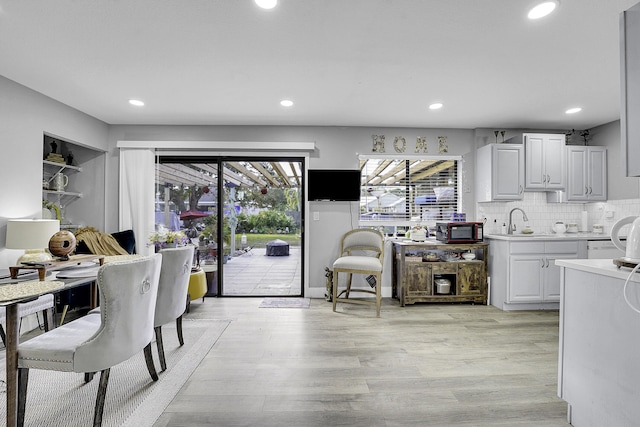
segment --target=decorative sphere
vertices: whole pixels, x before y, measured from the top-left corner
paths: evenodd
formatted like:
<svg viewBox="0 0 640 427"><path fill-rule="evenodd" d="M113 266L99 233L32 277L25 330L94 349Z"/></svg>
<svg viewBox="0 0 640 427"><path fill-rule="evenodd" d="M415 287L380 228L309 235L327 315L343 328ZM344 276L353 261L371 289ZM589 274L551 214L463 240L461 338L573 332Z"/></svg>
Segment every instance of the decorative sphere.
<svg viewBox="0 0 640 427"><path fill-rule="evenodd" d="M49 250L54 256L68 259L68 255L74 251L76 247L76 239L74 234L66 230L62 230L54 234L51 238L49 242Z"/></svg>
<svg viewBox="0 0 640 427"><path fill-rule="evenodd" d="M210 190L208 186L204 186L202 190L204 194L206 194L210 192Z"/></svg>
<svg viewBox="0 0 640 427"><path fill-rule="evenodd" d="M261 194L265 195L266 194L268 193L268 189L265 187L261 189Z"/></svg>

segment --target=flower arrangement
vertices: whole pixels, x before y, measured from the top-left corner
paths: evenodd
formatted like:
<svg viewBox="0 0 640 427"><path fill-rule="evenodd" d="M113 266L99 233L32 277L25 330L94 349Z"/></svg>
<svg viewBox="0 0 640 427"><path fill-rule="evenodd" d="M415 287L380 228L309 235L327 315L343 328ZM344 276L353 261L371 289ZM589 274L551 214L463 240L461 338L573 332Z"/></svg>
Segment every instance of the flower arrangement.
<svg viewBox="0 0 640 427"><path fill-rule="evenodd" d="M190 240L183 231L173 231L163 228L151 234L149 241L148 246L154 245L157 250L169 247L182 246L190 243Z"/></svg>

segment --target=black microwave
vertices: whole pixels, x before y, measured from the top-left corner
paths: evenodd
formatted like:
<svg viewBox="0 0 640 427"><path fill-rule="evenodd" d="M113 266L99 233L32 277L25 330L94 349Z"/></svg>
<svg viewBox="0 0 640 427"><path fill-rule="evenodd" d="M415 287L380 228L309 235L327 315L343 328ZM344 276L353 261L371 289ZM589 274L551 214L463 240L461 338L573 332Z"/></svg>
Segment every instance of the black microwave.
<svg viewBox="0 0 640 427"><path fill-rule="evenodd" d="M483 241L483 222L436 222L436 240L448 243L473 243Z"/></svg>

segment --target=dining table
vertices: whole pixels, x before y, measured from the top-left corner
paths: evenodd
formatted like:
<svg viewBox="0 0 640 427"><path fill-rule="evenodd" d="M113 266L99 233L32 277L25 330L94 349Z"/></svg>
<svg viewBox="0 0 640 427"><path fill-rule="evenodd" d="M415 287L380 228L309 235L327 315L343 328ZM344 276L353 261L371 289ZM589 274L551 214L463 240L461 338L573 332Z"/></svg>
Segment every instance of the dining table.
<svg viewBox="0 0 640 427"><path fill-rule="evenodd" d="M54 261L45 267L43 276L43 269L26 269L22 267L18 270L11 268L11 274L6 277L0 279L0 307L5 307L6 313L6 326L5 330L6 338L5 350L6 354L6 425L12 427L17 425L18 406L18 359L19 331L18 305L38 298L43 295L55 293L81 286L91 285L96 298L92 298L94 307L97 302L97 291L95 291L98 267L104 263L104 256L84 257L76 259L76 263L65 262L65 269L61 269ZM50 322L53 328L55 322ZM45 280L39 280L42 276Z"/></svg>

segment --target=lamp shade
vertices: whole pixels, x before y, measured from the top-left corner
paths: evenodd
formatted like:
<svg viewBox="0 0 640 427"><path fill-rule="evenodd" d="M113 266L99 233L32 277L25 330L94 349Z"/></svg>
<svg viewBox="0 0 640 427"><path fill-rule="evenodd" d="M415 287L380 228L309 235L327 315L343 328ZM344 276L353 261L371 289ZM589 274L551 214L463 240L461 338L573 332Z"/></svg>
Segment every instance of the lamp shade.
<svg viewBox="0 0 640 427"><path fill-rule="evenodd" d="M50 238L60 230L60 224L58 220L46 219L14 219L7 222L6 244L6 248L11 249L39 249L48 248Z"/></svg>

